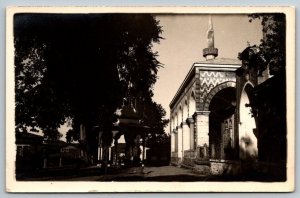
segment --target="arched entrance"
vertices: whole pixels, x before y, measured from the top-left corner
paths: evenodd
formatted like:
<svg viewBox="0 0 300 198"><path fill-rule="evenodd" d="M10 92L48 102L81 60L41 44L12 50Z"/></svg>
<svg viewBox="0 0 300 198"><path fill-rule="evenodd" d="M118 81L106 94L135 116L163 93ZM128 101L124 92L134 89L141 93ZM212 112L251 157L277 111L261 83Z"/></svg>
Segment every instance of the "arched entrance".
<svg viewBox="0 0 300 198"><path fill-rule="evenodd" d="M240 100L239 109L239 116L240 114L239 123L239 158L243 160L257 159L258 153L257 142L257 138L255 134L256 129L256 125L254 117L252 115L251 111L249 95L251 91L254 88L248 82L244 87L243 91L242 91Z"/></svg>
<svg viewBox="0 0 300 198"><path fill-rule="evenodd" d="M236 89L233 87L227 87L222 89L215 94L212 98L210 102L209 109L210 113L209 118L209 134L210 154L211 159L234 159L234 115L236 107Z"/></svg>

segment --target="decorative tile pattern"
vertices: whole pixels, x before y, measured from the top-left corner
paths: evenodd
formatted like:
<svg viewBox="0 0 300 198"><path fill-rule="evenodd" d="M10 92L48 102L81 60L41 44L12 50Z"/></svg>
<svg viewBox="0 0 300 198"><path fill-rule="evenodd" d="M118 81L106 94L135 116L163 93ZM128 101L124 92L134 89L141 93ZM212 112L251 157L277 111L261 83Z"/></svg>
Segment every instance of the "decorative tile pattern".
<svg viewBox="0 0 300 198"><path fill-rule="evenodd" d="M204 111L209 111L209 106L212 99L216 93L217 93L221 90L229 87L235 87L236 85L237 84L233 81L229 81L219 84L215 87L209 92L208 93L205 98L202 106Z"/></svg>
<svg viewBox="0 0 300 198"><path fill-rule="evenodd" d="M225 82L231 81L235 82L235 74L234 72L218 71L200 71L200 80L199 99L200 103L199 107L203 106L204 103L207 96L209 92L219 85Z"/></svg>
<svg viewBox="0 0 300 198"><path fill-rule="evenodd" d="M223 83L223 82L235 80L231 75L226 74L226 72L212 71L201 71L200 74L200 80L201 84L200 93L200 99L204 99L205 96L215 87L219 84Z"/></svg>

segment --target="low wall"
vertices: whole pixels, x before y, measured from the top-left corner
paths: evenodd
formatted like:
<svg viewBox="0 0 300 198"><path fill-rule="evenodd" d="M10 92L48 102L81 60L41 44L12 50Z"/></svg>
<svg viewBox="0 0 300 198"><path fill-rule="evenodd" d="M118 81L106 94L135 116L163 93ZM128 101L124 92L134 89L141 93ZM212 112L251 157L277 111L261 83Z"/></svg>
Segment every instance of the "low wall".
<svg viewBox="0 0 300 198"><path fill-rule="evenodd" d="M226 160L210 159L210 171L211 175L237 175L241 174L241 163L240 161Z"/></svg>
<svg viewBox="0 0 300 198"><path fill-rule="evenodd" d="M223 176L231 176L228 178L246 180L269 181L286 181L286 166L281 164L268 163L264 162L250 161L232 160L210 159L205 160L197 158L193 159L185 157L181 161L181 158L176 157L172 157L171 161L171 165L178 166L191 169L196 172L202 175Z"/></svg>
<svg viewBox="0 0 300 198"><path fill-rule="evenodd" d="M177 157L171 157L170 165L179 166L181 162L181 159Z"/></svg>

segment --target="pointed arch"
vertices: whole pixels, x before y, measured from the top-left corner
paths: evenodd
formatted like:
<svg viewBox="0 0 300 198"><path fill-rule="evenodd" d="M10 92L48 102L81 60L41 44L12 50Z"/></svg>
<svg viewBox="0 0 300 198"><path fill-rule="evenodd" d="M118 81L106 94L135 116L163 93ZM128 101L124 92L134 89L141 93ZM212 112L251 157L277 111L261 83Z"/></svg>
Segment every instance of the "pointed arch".
<svg viewBox="0 0 300 198"><path fill-rule="evenodd" d="M250 94L253 88L253 84L247 81L243 87L240 97L239 106L239 123L238 127L239 135L239 155L240 159L245 159L243 160L252 159L256 159L258 156L258 141L255 133L256 127L256 123L254 118L251 113L251 94Z"/></svg>
<svg viewBox="0 0 300 198"><path fill-rule="evenodd" d="M204 101L202 108L205 111L209 111L209 106L212 99L220 90L231 87L235 88L236 87L236 83L233 81L229 81L222 83L213 88L207 95Z"/></svg>

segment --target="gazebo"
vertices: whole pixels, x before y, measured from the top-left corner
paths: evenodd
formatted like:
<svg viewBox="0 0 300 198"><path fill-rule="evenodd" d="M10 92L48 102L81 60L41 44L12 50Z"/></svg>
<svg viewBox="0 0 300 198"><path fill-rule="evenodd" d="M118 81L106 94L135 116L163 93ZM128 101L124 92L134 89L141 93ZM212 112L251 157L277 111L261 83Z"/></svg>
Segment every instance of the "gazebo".
<svg viewBox="0 0 300 198"><path fill-rule="evenodd" d="M139 166L144 164L145 158L145 136L147 132L150 127L143 125L143 114L135 109L132 104L128 105L124 105L121 109L117 110L116 114L117 114L118 118L117 122L113 123L112 135L113 141L113 146L109 147L108 159L104 160L111 162L109 163L116 166L120 166L119 162L120 162L119 158L122 156L119 156L118 141L122 135L124 135L125 141L125 155L123 161L126 166ZM99 134L98 160L103 160L103 153L102 149L101 140L102 133L100 131ZM114 151L109 150L113 147Z"/></svg>

